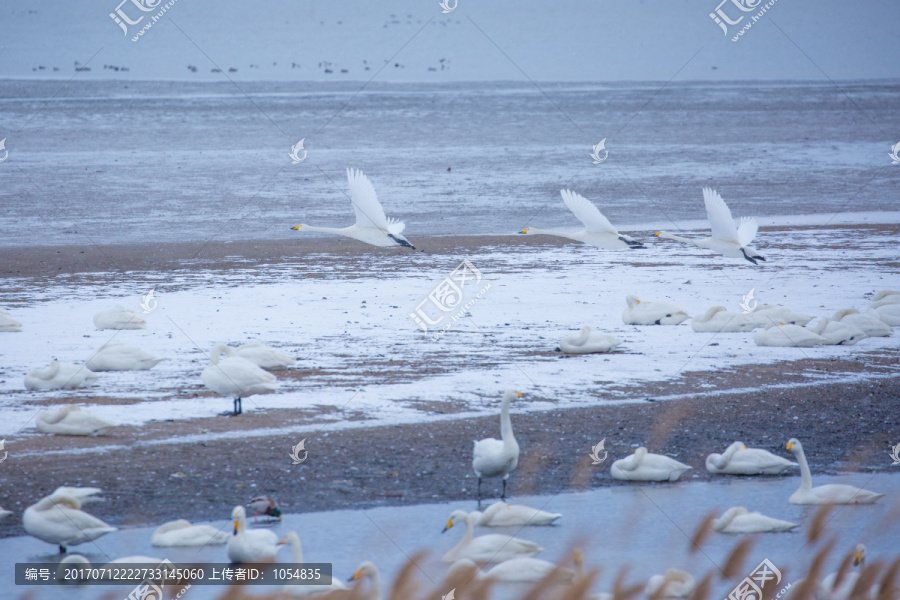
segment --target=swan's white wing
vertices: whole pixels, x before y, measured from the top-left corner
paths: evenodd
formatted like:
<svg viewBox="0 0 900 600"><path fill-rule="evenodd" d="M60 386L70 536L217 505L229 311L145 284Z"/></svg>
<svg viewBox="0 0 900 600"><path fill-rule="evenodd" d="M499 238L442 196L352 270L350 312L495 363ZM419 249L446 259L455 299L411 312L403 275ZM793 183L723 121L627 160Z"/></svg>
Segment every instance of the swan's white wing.
<svg viewBox="0 0 900 600"><path fill-rule="evenodd" d="M356 224L361 227L388 229L388 222L382 207L378 200L373 186L370 181L360 170L349 168L347 170L351 199L356 217Z"/></svg>
<svg viewBox="0 0 900 600"><path fill-rule="evenodd" d="M593 232L608 232L618 235L618 233L607 218L601 213L594 204L582 196L569 190L564 189L560 192L566 205L569 209L585 226L588 231Z"/></svg>
<svg viewBox="0 0 900 600"><path fill-rule="evenodd" d="M758 224L755 218L749 217L741 217L739 226L737 230L739 243L743 246L750 244L756 236L758 229Z"/></svg>
<svg viewBox="0 0 900 600"><path fill-rule="evenodd" d="M387 225L388 223L387 229L391 234L398 235L402 233L405 228L405 223L397 219L391 218L387 218Z"/></svg>
<svg viewBox="0 0 900 600"><path fill-rule="evenodd" d="M732 242L739 243L738 232L731 214L730 210L724 201L718 193L710 188L703 188L703 192L704 200L713 238Z"/></svg>

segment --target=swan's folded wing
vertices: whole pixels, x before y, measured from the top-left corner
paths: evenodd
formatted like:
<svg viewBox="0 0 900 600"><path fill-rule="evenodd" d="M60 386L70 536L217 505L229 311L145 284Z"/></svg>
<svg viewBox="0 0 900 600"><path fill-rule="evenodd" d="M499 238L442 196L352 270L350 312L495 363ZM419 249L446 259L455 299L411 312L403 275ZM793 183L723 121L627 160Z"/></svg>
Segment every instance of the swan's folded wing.
<svg viewBox="0 0 900 600"><path fill-rule="evenodd" d="M745 246L751 243L756 236L758 229L758 224L755 218L749 217L741 217L739 226L737 230L738 240L741 245Z"/></svg>
<svg viewBox="0 0 900 600"><path fill-rule="evenodd" d="M710 188L703 188L703 192L704 200L713 238L731 242L740 243L737 230L729 208L719 194L714 190Z"/></svg>
<svg viewBox="0 0 900 600"><path fill-rule="evenodd" d="M569 209L585 226L588 231L599 233L612 233L618 235L618 233L607 218L600 212L595 205L581 195L566 189L560 191L566 205Z"/></svg>
<svg viewBox="0 0 900 600"><path fill-rule="evenodd" d="M356 217L356 224L361 227L388 229L388 222L382 207L378 200L373 186L368 178L360 170L349 168L347 172L351 199Z"/></svg>

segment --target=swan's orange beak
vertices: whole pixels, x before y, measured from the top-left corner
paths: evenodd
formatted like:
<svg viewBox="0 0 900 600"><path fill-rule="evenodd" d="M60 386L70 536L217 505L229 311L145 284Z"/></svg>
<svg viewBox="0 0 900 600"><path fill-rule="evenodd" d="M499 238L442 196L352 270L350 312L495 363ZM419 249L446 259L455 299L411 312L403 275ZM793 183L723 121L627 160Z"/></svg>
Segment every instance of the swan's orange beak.
<svg viewBox="0 0 900 600"><path fill-rule="evenodd" d="M239 521L234 521L233 528L233 534L236 535L238 534L239 528Z"/></svg>
<svg viewBox="0 0 900 600"><path fill-rule="evenodd" d="M297 225L293 227L292 230L298 230L300 229L302 225Z"/></svg>
<svg viewBox="0 0 900 600"><path fill-rule="evenodd" d="M448 530L453 527L454 523L452 518L450 518L447 523L445 527L442 531L442 533L447 531Z"/></svg>
<svg viewBox="0 0 900 600"><path fill-rule="evenodd" d="M361 569L359 569L353 574L349 580L350 581L354 581L360 578L361 574Z"/></svg>
<svg viewBox="0 0 900 600"><path fill-rule="evenodd" d="M791 449L793 445L793 443L792 442L788 442L786 446L787 451L788 450L792 450Z"/></svg>
<svg viewBox="0 0 900 600"><path fill-rule="evenodd" d="M641 302L638 298L636 301L637 304L640 304Z"/></svg>
<svg viewBox="0 0 900 600"><path fill-rule="evenodd" d="M863 556L861 552L856 552L854 556L854 566L856 566L860 565L863 559Z"/></svg>
<svg viewBox="0 0 900 600"><path fill-rule="evenodd" d="M523 394L517 391L517 393L516 391L517 397L523 397Z"/></svg>
<svg viewBox="0 0 900 600"><path fill-rule="evenodd" d="M659 237L661 235L661 231L659 231L654 234L655 237Z"/></svg>
<svg viewBox="0 0 900 600"><path fill-rule="evenodd" d="M528 232L528 228L526 228L519 232L521 234L527 234Z"/></svg>

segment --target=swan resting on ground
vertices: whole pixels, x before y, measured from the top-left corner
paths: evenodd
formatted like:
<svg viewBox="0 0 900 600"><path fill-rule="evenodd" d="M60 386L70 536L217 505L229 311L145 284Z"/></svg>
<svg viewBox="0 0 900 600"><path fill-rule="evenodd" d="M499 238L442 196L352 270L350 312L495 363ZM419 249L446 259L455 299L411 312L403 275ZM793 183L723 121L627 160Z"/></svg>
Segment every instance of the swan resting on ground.
<svg viewBox="0 0 900 600"><path fill-rule="evenodd" d="M718 532L727 533L757 533L790 531L800 525L766 516L758 512L749 512L745 507L731 507L723 515L713 521L713 529Z"/></svg>
<svg viewBox="0 0 900 600"><path fill-rule="evenodd" d="M862 330L850 324L832 320L826 317L819 320L816 324L806 327L811 331L824 338L827 344L834 345L854 345L862 339L869 337Z"/></svg>
<svg viewBox="0 0 900 600"><path fill-rule="evenodd" d="M24 378L25 387L30 390L76 389L90 385L100 377L85 366L68 363L61 363L53 360L48 368L31 370Z"/></svg>
<svg viewBox="0 0 900 600"><path fill-rule="evenodd" d="M829 484L812 487L811 473L801 443L795 438L791 438L786 445L786 449L792 452L799 462L801 471L801 484L799 489L790 496L789 503L794 504L806 505L813 504L873 504L884 495L846 484Z"/></svg>
<svg viewBox="0 0 900 600"><path fill-rule="evenodd" d="M749 449L740 440L731 444L723 454L713 453L707 456L706 463L707 471L714 474L752 475L771 475L778 474L787 469L798 465L798 463L790 461L765 450L761 449Z"/></svg>
<svg viewBox="0 0 900 600"><path fill-rule="evenodd" d="M237 348L228 347L228 355L244 358L264 369L274 369L281 368L293 365L297 360L293 357L280 352L270 347L257 343L243 344Z"/></svg>
<svg viewBox="0 0 900 600"><path fill-rule="evenodd" d="M213 347L209 364L200 375L204 386L222 395L234 398L234 416L242 413L242 398L258 394L272 393L278 389L276 377L244 358L237 356L229 356L220 360L221 353L228 354L229 348L221 343Z"/></svg>
<svg viewBox="0 0 900 600"><path fill-rule="evenodd" d="M22 331L22 324L14 319L12 317L7 311L0 309L0 332L17 332Z"/></svg>
<svg viewBox="0 0 900 600"><path fill-rule="evenodd" d="M638 447L633 454L625 458L617 460L612 464L610 471L613 478L618 480L635 481L668 481L673 482L679 479L681 475L692 468L669 457L661 455L648 453L646 447Z"/></svg>
<svg viewBox="0 0 900 600"><path fill-rule="evenodd" d="M760 323L744 314L729 311L723 306L713 306L702 315L693 317L691 321L691 327L696 332L747 332L761 326Z"/></svg>
<svg viewBox="0 0 900 600"><path fill-rule="evenodd" d="M753 337L754 341L757 346L787 347L811 347L826 344L827 340L808 329L801 326L782 323L778 325L772 325L764 329L756 331Z"/></svg>
<svg viewBox="0 0 900 600"><path fill-rule="evenodd" d="M269 530L253 529L246 529L246 513L243 506L235 506L232 512L233 534L227 542L226 552L230 561L235 563L254 562L274 559L278 550L279 539L275 533Z"/></svg>
<svg viewBox="0 0 900 600"><path fill-rule="evenodd" d="M165 359L156 357L134 346L115 343L110 343L104 345L86 360L86 366L94 372L113 371L149 370Z"/></svg>
<svg viewBox="0 0 900 600"><path fill-rule="evenodd" d="M798 312L780 305L760 304L754 310L747 314L748 318L757 322L763 327L767 327L783 323L791 325L795 325L804 326L813 320L813 316Z"/></svg>
<svg viewBox="0 0 900 600"><path fill-rule="evenodd" d="M468 513L476 525L491 527L537 526L546 526L551 525L563 515L559 513L552 513L522 505L510 505L501 501L490 505L483 512L475 511Z"/></svg>
<svg viewBox="0 0 900 600"><path fill-rule="evenodd" d="M478 479L477 498L481 500L481 483L483 478L502 477L502 489L501 499L505 499L508 479L517 466L519 457L519 447L514 435L509 414L509 405L512 400L518 397L522 397L522 394L512 389L507 389L503 397L501 405L501 441L491 437L474 442L472 466Z"/></svg>
<svg viewBox="0 0 900 600"><path fill-rule="evenodd" d="M332 575L331 585L285 585L282 589L282 591L292 596L305 596L319 594L336 590L343 590L347 589L340 579ZM291 562L295 564L302 564L304 561L302 546L299 537L296 532L289 531L282 539L279 543L282 544L286 543L291 546L292 558Z"/></svg>
<svg viewBox="0 0 900 600"><path fill-rule="evenodd" d="M151 539L151 545L161 547L188 547L212 545L225 545L231 537L227 531L221 531L210 525L193 525L187 520L181 519L165 523L157 528L153 533Z"/></svg>
<svg viewBox="0 0 900 600"><path fill-rule="evenodd" d="M864 331L868 337L885 337L890 336L893 332L892 328L878 317L868 314L864 315L859 313L856 309L849 308L842 309L834 313L832 320L840 322L854 326Z"/></svg>
<svg viewBox="0 0 900 600"><path fill-rule="evenodd" d="M474 524L467 512L460 510L455 510L451 515L442 533L447 531L460 521L465 522L465 534L458 544L446 553L442 558L443 562L452 563L462 558L467 558L477 563L499 563L514 558L535 555L543 549L533 542L501 534L488 534L474 538Z"/></svg>
<svg viewBox="0 0 900 600"><path fill-rule="evenodd" d="M116 307L96 313L93 318L93 322L98 329L132 330L139 329L145 329L147 325L146 320L134 312L120 305L116 305Z"/></svg>
<svg viewBox="0 0 900 600"><path fill-rule="evenodd" d="M681 570L671 568L666 570L665 575L655 574L649 579L644 592L648 597L675 598L685 598L693 591L695 584L694 578L691 574Z"/></svg>
<svg viewBox="0 0 900 600"><path fill-rule="evenodd" d="M105 434L109 429L120 424L102 418L81 410L81 406L73 405L65 405L54 411L40 411L35 418L36 426L42 432L62 435L83 436L96 436Z"/></svg>
<svg viewBox="0 0 900 600"><path fill-rule="evenodd" d="M900 326L900 302L895 302L891 300L894 296L888 298L873 304L868 308L866 314L874 317L882 321L892 327Z"/></svg>
<svg viewBox="0 0 900 600"><path fill-rule="evenodd" d="M623 321L626 325L677 325L690 318L684 310L673 304L661 301L643 302L634 294L628 294L626 298L627 307L622 315Z"/></svg>
<svg viewBox="0 0 900 600"><path fill-rule="evenodd" d="M563 337L560 343L560 348L562 352L570 354L605 353L608 352L622 343L617 337L609 334L593 331L590 326L584 325L579 333L571 334Z"/></svg>
<svg viewBox="0 0 900 600"><path fill-rule="evenodd" d="M900 290L895 290L885 289L887 290L882 290L873 295L870 301L870 306L880 302L900 303Z"/></svg>
<svg viewBox="0 0 900 600"><path fill-rule="evenodd" d="M118 529L81 510L82 505L86 502L86 498L99 489L95 488L59 488L53 493L27 508L24 512L22 520L25 531L30 535L48 543L59 546L60 553L65 553L68 546L75 546L98 538Z"/></svg>

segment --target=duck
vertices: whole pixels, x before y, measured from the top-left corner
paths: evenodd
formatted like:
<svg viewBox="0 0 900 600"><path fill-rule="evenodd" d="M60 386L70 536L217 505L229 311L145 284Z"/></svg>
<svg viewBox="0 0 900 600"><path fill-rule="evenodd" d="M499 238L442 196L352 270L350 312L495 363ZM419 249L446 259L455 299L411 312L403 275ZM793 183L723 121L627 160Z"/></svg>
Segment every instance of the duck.
<svg viewBox="0 0 900 600"><path fill-rule="evenodd" d="M802 326L782 323L778 325L771 325L764 329L756 331L753 336L753 340L757 346L792 347L810 347L827 344L827 340L821 336Z"/></svg>
<svg viewBox="0 0 900 600"><path fill-rule="evenodd" d="M269 530L251 529L246 528L246 513L243 506L235 506L232 512L233 534L227 542L226 552L230 561L235 563L254 562L274 559L278 550L279 539L275 533Z"/></svg>
<svg viewBox="0 0 900 600"><path fill-rule="evenodd" d="M649 453L644 446L635 449L633 454L625 458L617 460L613 463L610 470L613 478L618 480L635 481L668 481L673 482L678 480L680 476L692 468L671 458L661 455Z"/></svg>
<svg viewBox="0 0 900 600"><path fill-rule="evenodd" d="M844 484L828 484L812 488L812 478L803 447L796 438L791 438L786 445L786 449L794 454L800 464L801 474L801 484L799 489L790 496L789 500L791 504L805 505L832 504L873 504L885 494L878 493Z"/></svg>
<svg viewBox="0 0 900 600"><path fill-rule="evenodd" d="M696 332L748 332L761 326L760 323L744 314L729 311L723 306L713 306L700 316L693 317L691 321L691 327Z"/></svg>
<svg viewBox="0 0 900 600"><path fill-rule="evenodd" d="M45 542L58 546L61 554L66 553L69 546L74 546L91 541L118 529L81 510L83 502L78 496L68 493L63 489L43 498L25 510L22 519L25 531L30 535Z"/></svg>
<svg viewBox="0 0 900 600"><path fill-rule="evenodd" d="M68 363L61 363L53 360L48 368L31 370L24 378L24 384L27 389L32 391L62 389L75 389L90 386L100 377L84 365L80 365Z"/></svg>
<svg viewBox="0 0 900 600"><path fill-rule="evenodd" d="M820 596L823 600L842 600L874 598L879 598L877 594L869 595L862 590L857 591L857 595L853 594L861 573L862 566L865 560L867 548L862 543L856 545L849 563L856 568L848 572L844 572L839 583L837 582L839 572L830 573L821 581ZM873 586L877 590L877 585Z"/></svg>
<svg viewBox="0 0 900 600"><path fill-rule="evenodd" d="M623 249L645 249L642 243L627 235L620 234L594 204L584 197L577 193L564 188L560 192L566 207L584 224L585 229L572 232L531 228L522 229L519 233L525 235L547 235L566 238L599 248L612 250Z"/></svg>
<svg viewBox="0 0 900 600"><path fill-rule="evenodd" d="M706 461L707 471L714 474L751 475L773 475L781 473L787 469L798 465L798 463L787 460L763 449L750 449L743 443L739 441L734 441L723 454L713 453L707 456Z"/></svg>
<svg viewBox="0 0 900 600"><path fill-rule="evenodd" d="M343 228L319 227L302 224L294 226L293 230L304 232L317 232L340 235L379 247L403 246L415 250L414 246L402 235L405 225L402 221L387 218L381 205L371 182L361 170L347 168L347 174L350 191L350 197L356 218L356 224Z"/></svg>
<svg viewBox="0 0 900 600"><path fill-rule="evenodd" d="M93 372L146 370L150 369L165 359L156 357L134 346L117 343L110 343L104 345L87 359L86 366Z"/></svg>
<svg viewBox="0 0 900 600"><path fill-rule="evenodd" d="M893 301L892 298L900 298L900 296L889 296L889 297L873 304L867 309L866 314L882 321L892 327L900 326L900 302Z"/></svg>
<svg viewBox="0 0 900 600"><path fill-rule="evenodd" d="M118 423L104 419L82 410L79 405L65 405L54 411L41 411L35 416L36 428L45 433L76 436L97 436L106 434L110 428L118 426Z"/></svg>
<svg viewBox="0 0 900 600"><path fill-rule="evenodd" d="M267 496L259 496L250 500L246 506L254 511L254 518L261 514L271 517L280 521L282 520L282 513L275 500Z"/></svg>
<svg viewBox="0 0 900 600"><path fill-rule="evenodd" d="M489 534L473 538L474 530L474 523L467 512L460 510L456 510L451 514L447 523L442 532L446 532L458 522L462 521L465 525L465 534L458 544L442 556L442 562L452 563L462 558L467 558L477 563L499 563L514 558L538 554L543 549L536 543L522 539L502 534Z"/></svg>
<svg viewBox="0 0 900 600"><path fill-rule="evenodd" d="M807 327L811 331L824 338L829 345L854 345L862 339L868 337L864 331L850 324L832 320L826 317L821 319L816 323Z"/></svg>
<svg viewBox="0 0 900 600"><path fill-rule="evenodd" d="M505 499L509 475L517 468L519 454L519 446L514 436L509 413L509 404L513 399L522 397L521 393L511 389L506 389L501 404L501 441L491 437L474 442L472 467L478 479L477 490L477 499L481 500L481 484L483 478L502 477L502 490L501 499Z"/></svg>
<svg viewBox="0 0 900 600"><path fill-rule="evenodd" d="M22 324L13 318L7 311L0 309L0 332L18 332L22 331Z"/></svg>
<svg viewBox="0 0 900 600"><path fill-rule="evenodd" d="M691 317L684 310L673 304L661 301L643 302L634 294L628 294L626 298L627 307L621 316L626 325L678 325Z"/></svg>
<svg viewBox="0 0 900 600"><path fill-rule="evenodd" d="M93 322L98 329L132 330L141 329L146 329L147 323L145 319L133 311L126 308L121 305L117 305L113 308L101 311L95 314L93 318Z"/></svg>
<svg viewBox="0 0 900 600"><path fill-rule="evenodd" d="M350 578L350 582L359 581L368 581L368 586L366 591L356 589L360 584L353 588L354 590L352 598L362 600L381 600L381 595L380 574L376 565L369 561L363 561Z"/></svg>
<svg viewBox="0 0 900 600"><path fill-rule="evenodd" d="M703 238L687 238L660 231L655 234L657 238L673 240L694 245L702 249L707 249L727 257L742 258L757 266L759 260L766 260L754 247L750 246L758 231L757 221L753 218L742 217L736 228L730 209L719 194L714 189L704 187L702 191L708 219L711 230L711 237Z"/></svg>
<svg viewBox="0 0 900 600"><path fill-rule="evenodd" d="M213 347L209 364L200 375L204 386L224 396L234 397L234 412L222 414L236 416L242 413L242 397L275 392L278 388L275 376L246 359L239 356L228 356L223 359L219 359L222 353L228 354L229 348L221 343Z"/></svg>
<svg viewBox="0 0 900 600"><path fill-rule="evenodd" d="M242 345L236 348L227 347L229 356L238 356L247 360L264 369L277 369L287 367L292 365L296 362L296 358L280 352L273 348L257 343L251 343Z"/></svg>
<svg viewBox="0 0 900 600"><path fill-rule="evenodd" d="M814 318L813 316L798 312L784 306L767 304L760 304L754 310L747 314L748 318L757 322L760 326L765 327L782 323L793 325L805 326Z"/></svg>
<svg viewBox="0 0 900 600"><path fill-rule="evenodd" d="M560 343L560 348L562 352L569 354L606 353L622 343L617 337L609 334L593 331L590 326L585 325L581 329L580 333L570 335L563 337Z"/></svg>
<svg viewBox="0 0 900 600"><path fill-rule="evenodd" d="M731 507L723 515L713 521L713 529L718 532L725 533L760 533L789 531L800 526L797 524L766 516L758 512L749 512L745 507Z"/></svg>
<svg viewBox="0 0 900 600"><path fill-rule="evenodd" d="M305 596L325 593L336 590L344 590L348 588L341 582L339 578L333 577L330 585L285 585L282 589L284 593L293 596ZM288 544L291 549L292 557L291 562L294 564L303 564L304 560L301 542L297 533L293 531L289 531L281 540L278 544Z"/></svg>
<svg viewBox="0 0 900 600"><path fill-rule="evenodd" d="M151 536L151 545L159 547L190 547L227 544L231 536L225 531L221 531L215 527L208 525L193 525L185 519L180 519L165 523L157 528Z"/></svg>
<svg viewBox="0 0 900 600"><path fill-rule="evenodd" d="M694 578L691 574L681 570L669 568L665 572L665 574L658 574L654 575L649 579L645 589L645 595L651 598L685 598L693 591L695 584Z"/></svg>
<svg viewBox="0 0 900 600"><path fill-rule="evenodd" d="M473 511L469 513L470 517L476 525L488 527L540 526L550 526L563 515L559 513L552 513L522 505L510 505L501 501L490 505L483 511Z"/></svg>
<svg viewBox="0 0 900 600"><path fill-rule="evenodd" d="M531 557L515 557L502 562L483 573L480 578L507 583L535 583L544 579L554 573L553 582L559 584L571 584L575 577L575 573L572 569L562 568L551 562Z"/></svg>
<svg viewBox="0 0 900 600"><path fill-rule="evenodd" d="M865 332L867 336L874 337L885 337L890 336L893 332L891 326L884 322L879 317L868 314L863 315L857 310L852 308L840 309L831 317L833 321L843 322L843 323L857 327Z"/></svg>

